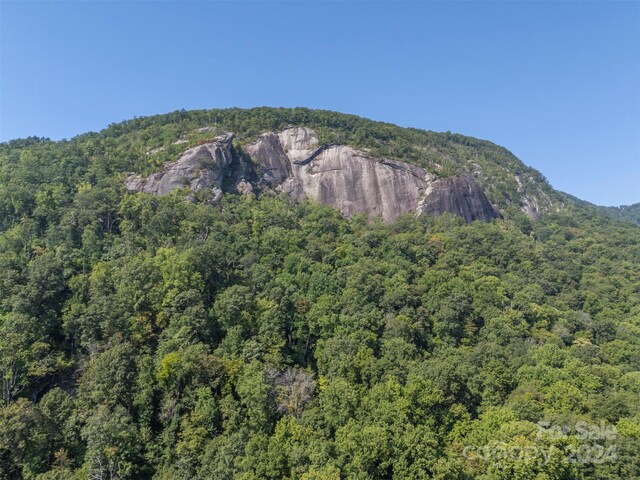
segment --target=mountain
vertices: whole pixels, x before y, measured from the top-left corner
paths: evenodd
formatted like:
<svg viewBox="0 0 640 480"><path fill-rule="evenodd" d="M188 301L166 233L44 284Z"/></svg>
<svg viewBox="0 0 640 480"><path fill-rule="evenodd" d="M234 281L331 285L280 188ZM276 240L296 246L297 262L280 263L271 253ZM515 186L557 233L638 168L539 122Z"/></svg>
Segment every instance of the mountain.
<svg viewBox="0 0 640 480"><path fill-rule="evenodd" d="M193 111L133 119L59 142L34 137L0 143L0 479L401 479L640 479L640 226L632 222L637 207L601 208L554 190L541 175L498 145L457 134L426 132L326 111L260 108Z"/></svg>
<svg viewBox="0 0 640 480"><path fill-rule="evenodd" d="M56 144L35 138L29 151L36 155L51 148L66 156L78 182L87 168L100 168L106 173L133 172L125 182L131 187L166 193L174 188L191 185L196 189L261 194L268 190L285 191L297 198L307 197L336 207L346 214L364 213L391 221L406 212L438 214L446 211L463 216L466 220L494 218L519 209L535 220L541 213L560 208L566 200L565 196L553 190L540 173L526 166L505 149L488 142L450 133L438 133L402 128L349 115L303 109L278 109L258 108L183 112L136 119L111 126L102 132L81 135L72 140ZM8 155L16 155L24 141L14 141L4 145ZM47 175L47 179L60 178L62 183L68 182L67 172L57 171ZM8 204L3 212L5 217L18 215ZM212 157L221 153L224 157L219 165ZM90 150L91 156L82 156L81 150Z"/></svg>

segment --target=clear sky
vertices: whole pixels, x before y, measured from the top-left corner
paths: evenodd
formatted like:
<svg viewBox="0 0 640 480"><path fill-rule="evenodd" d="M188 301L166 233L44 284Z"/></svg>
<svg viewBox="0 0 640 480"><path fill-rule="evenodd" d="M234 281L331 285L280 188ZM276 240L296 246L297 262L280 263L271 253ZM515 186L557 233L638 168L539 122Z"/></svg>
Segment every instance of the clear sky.
<svg viewBox="0 0 640 480"><path fill-rule="evenodd" d="M601 205L640 203L640 2L394 2L134 2L15 2L0 0L0 141L37 134L55 139L67 138L129 118L184 109L267 106L301 106L334 110L407 126L439 131L450 131L487 139L506 147L526 163L542 171L554 187Z"/></svg>

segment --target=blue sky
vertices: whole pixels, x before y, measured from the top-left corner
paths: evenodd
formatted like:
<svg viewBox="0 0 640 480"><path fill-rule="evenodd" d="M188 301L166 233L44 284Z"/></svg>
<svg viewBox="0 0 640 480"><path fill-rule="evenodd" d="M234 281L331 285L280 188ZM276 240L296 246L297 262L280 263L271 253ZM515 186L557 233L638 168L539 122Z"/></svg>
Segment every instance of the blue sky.
<svg viewBox="0 0 640 480"><path fill-rule="evenodd" d="M556 188L598 204L613 205L640 202L640 2L350 2L43 2L0 1L0 141L33 135L64 139L132 117L193 108L272 106L301 106L335 110L412 127L455 132L486 139L507 147L526 163L540 170Z"/></svg>

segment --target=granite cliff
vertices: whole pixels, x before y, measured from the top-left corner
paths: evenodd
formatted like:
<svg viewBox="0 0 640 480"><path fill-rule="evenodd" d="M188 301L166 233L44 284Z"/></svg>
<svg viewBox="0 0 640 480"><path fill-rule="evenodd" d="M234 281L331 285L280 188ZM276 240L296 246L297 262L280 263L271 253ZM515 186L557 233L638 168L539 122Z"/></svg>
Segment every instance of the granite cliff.
<svg viewBox="0 0 640 480"><path fill-rule="evenodd" d="M126 185L129 190L140 191L160 195L164 195L178 188L187 187L195 191L202 190L211 190L216 198L222 194L222 184L227 170L234 160L232 153L232 134L217 137L216 141L188 149L180 157L177 161L167 164L162 172L155 173L144 179L139 175L132 175L127 178Z"/></svg>
<svg viewBox="0 0 640 480"><path fill-rule="evenodd" d="M306 198L335 207L347 217L361 212L372 218L377 216L390 223L403 213L438 215L447 212L456 214L468 222L475 220L488 220L502 216L500 212L493 206L471 174L467 173L454 177L440 178L420 167L396 160L375 157L366 152L346 145L330 144L321 145L314 130L304 127L292 127L279 132L266 132L245 146L246 156L234 150L232 144L233 135L229 133L217 137L214 141L186 150L177 161L167 164L163 171L143 178L139 175L130 175L125 182L129 190L164 195L178 188L189 188L195 191L212 191L214 201L226 190L246 194L273 191L289 195L299 200Z"/></svg>

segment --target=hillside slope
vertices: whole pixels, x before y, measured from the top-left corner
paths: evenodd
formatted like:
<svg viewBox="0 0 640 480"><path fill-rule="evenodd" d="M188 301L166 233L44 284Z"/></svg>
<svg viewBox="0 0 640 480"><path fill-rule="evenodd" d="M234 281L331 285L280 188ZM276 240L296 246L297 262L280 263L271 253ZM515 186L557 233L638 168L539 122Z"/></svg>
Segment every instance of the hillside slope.
<svg viewBox="0 0 640 480"><path fill-rule="evenodd" d="M467 176L480 186L479 191L502 216L518 209L535 219L542 213L563 207L566 197L552 189L540 173L526 166L505 149L489 142L449 133L437 133L398 127L349 115L314 110L257 108L248 110L236 109L180 112L152 117L139 118L113 125L99 133L84 134L65 142L52 142L30 139L6 143L0 148L4 185L13 184L19 187L3 190L4 205L0 205L1 218L18 218L22 213L21 208L33 207L39 183L45 180L49 183L57 181L71 192L81 182L93 182L99 177L133 172L144 177L153 174L159 175L170 164L198 145L213 144L219 135L233 134L229 155L236 155L240 161L254 152L253 162L258 164L256 144L269 138L269 131L276 135L294 125L309 128L315 137L314 146L319 146L327 158L336 153L353 157L354 161L346 160L346 165L354 165L366 158L370 158L378 170L385 161L399 162L422 168L422 193L430 180ZM337 198L347 192L366 189L355 188L343 174L334 174L333 178L311 179L309 183L316 185L343 183L332 195ZM235 168L213 174L218 176L215 188L226 190L228 179L248 174L242 161L232 162L228 166ZM395 197L388 201L383 196L378 200L377 211L384 215L385 205L394 204ZM488 210L476 216L487 219L497 215ZM330 198L317 192L310 197L320 201ZM327 202L339 207L353 200L344 198L339 202ZM392 192L401 192L405 186L391 186ZM457 203L453 200L443 199L440 204ZM387 216L388 220L394 219L398 212ZM359 203L372 203L367 198ZM193 165L194 172L202 167ZM486 205L480 197L479 204Z"/></svg>
<svg viewBox="0 0 640 480"><path fill-rule="evenodd" d="M617 207L598 207L601 212L613 218L637 224L640 224L640 202L632 205L625 205Z"/></svg>
<svg viewBox="0 0 640 480"><path fill-rule="evenodd" d="M465 137L404 129L344 115L300 109L256 109L185 112L133 120L59 143L33 138L0 144L0 479L69 480L115 478L122 480L253 479L412 479L559 480L640 478L640 226L611 219L592 206L552 190L542 177L497 145ZM346 210L357 192L334 190L328 202L311 178L329 165L351 174L325 172L335 188L344 177L395 198L388 182L401 182L406 203L432 208L420 215L410 209L386 223L384 211ZM472 180L503 219L469 222L448 210L449 192L472 192ZM525 197L542 212L535 221L522 210ZM379 183L362 183L364 173Z"/></svg>

